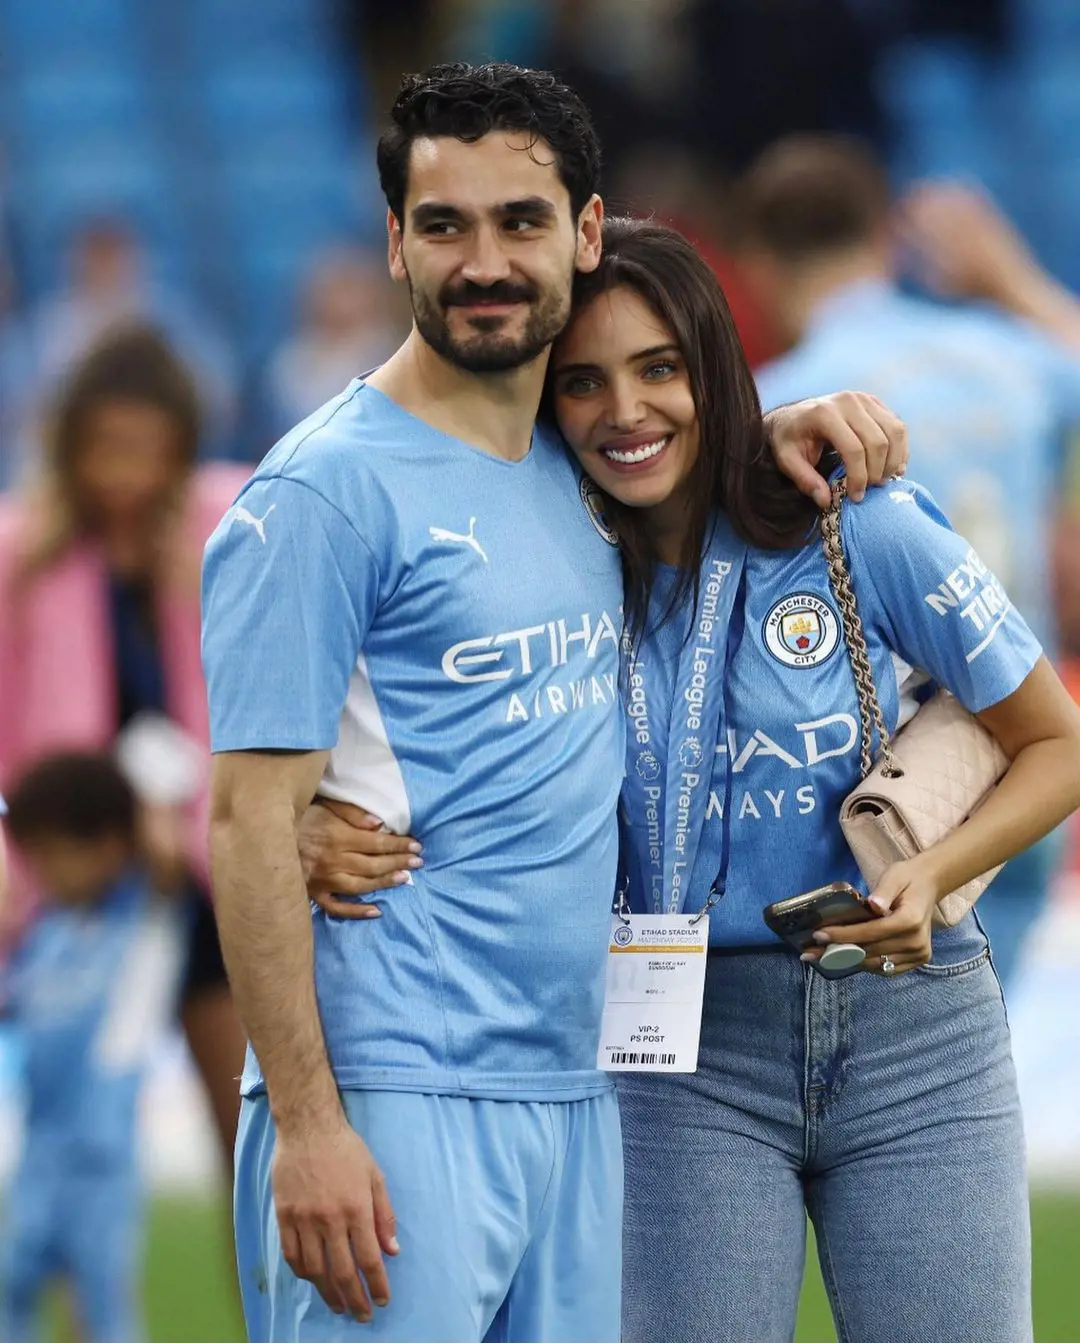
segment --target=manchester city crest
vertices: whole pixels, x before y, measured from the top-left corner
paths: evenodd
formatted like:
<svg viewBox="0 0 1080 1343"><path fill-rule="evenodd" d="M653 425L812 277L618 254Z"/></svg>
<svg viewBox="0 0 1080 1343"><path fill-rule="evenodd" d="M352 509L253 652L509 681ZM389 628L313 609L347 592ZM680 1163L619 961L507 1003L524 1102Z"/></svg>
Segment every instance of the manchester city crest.
<svg viewBox="0 0 1080 1343"><path fill-rule="evenodd" d="M797 593L785 597L773 605L765 619L763 627L763 640L771 655L785 665L797 668L813 667L827 660L836 650L840 642L840 622L832 607L825 600L812 593Z"/></svg>
<svg viewBox="0 0 1080 1343"><path fill-rule="evenodd" d="M582 476L579 489L582 502L594 526L603 539L613 546L618 544L618 537L607 521L604 511L604 499L597 485L587 476Z"/></svg>

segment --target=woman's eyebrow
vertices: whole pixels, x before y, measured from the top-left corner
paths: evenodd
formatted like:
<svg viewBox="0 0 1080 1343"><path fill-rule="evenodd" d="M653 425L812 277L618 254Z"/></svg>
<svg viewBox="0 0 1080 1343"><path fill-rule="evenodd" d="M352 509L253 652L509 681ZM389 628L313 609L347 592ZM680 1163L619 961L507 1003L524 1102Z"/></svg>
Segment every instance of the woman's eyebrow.
<svg viewBox="0 0 1080 1343"><path fill-rule="evenodd" d="M663 354L680 353L679 346L671 341L663 344L644 349L633 354L629 357L631 361L637 361L655 357Z"/></svg>
<svg viewBox="0 0 1080 1343"><path fill-rule="evenodd" d="M679 346L670 342L661 345L649 347L629 355L626 362L635 362L656 357L663 354L676 354L680 353ZM562 374L568 372L597 371L600 367L597 363L559 363L553 371L557 374Z"/></svg>

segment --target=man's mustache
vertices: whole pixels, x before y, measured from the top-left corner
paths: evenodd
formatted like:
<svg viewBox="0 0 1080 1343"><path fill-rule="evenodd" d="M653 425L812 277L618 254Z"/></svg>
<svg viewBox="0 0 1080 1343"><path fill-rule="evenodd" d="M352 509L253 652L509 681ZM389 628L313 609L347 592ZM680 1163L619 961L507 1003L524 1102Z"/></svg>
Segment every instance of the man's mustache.
<svg viewBox="0 0 1080 1343"><path fill-rule="evenodd" d="M497 304L524 303L531 303L536 300L538 293L535 286L509 282L498 282L488 286L466 282L455 286L444 288L440 293L440 301L443 307L458 306L468 306L485 303Z"/></svg>

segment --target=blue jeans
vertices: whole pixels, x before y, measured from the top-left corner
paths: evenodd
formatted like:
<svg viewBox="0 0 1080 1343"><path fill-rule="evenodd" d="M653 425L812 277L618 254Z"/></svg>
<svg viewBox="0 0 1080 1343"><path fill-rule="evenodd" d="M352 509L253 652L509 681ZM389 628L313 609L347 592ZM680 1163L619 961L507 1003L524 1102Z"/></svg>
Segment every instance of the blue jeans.
<svg viewBox="0 0 1080 1343"><path fill-rule="evenodd" d="M621 1075L619 1081L626 1167L623 1343L787 1343L793 1334L804 1263L807 1212L816 1230L819 1257L841 1343L1022 1343L1031 1338L1029 1222L1021 1116L1002 997L982 933L972 917L937 935L933 964L890 981L867 973L827 982L784 949L710 957L699 1069L692 1075Z"/></svg>

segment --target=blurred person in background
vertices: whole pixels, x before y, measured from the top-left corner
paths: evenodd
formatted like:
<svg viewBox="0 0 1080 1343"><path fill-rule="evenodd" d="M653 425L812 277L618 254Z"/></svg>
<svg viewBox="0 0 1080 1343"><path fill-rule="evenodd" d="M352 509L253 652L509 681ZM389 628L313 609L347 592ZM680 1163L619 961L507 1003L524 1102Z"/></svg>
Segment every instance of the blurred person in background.
<svg viewBox="0 0 1080 1343"><path fill-rule="evenodd" d="M71 1286L81 1337L89 1343L135 1343L143 1337L140 1303L143 1209L137 1138L138 1101L151 1057L171 1014L182 954L179 908L141 850L137 795L114 760L105 754L74 752L47 756L13 781L7 829L42 890L42 909L0 979L4 1006L18 1030L25 1083L25 1122L21 1155L5 1207L6 1235L0 1263L0 1341L22 1343L38 1337L44 1293L56 1278Z"/></svg>
<svg viewBox="0 0 1080 1343"><path fill-rule="evenodd" d="M747 276L791 352L759 370L759 390L766 405L795 400L818 385L848 385L872 392L897 410L909 427L913 472L1016 600L1045 648L1056 649L1049 557L1066 441L1080 421L1080 361L1041 333L1003 313L976 309L952 310L899 291L891 197L883 170L870 150L844 138L798 136L779 141L762 155L739 186L740 255ZM1044 908L1061 849L1061 837L1055 835L1012 861L993 883L978 905L1003 983L1011 984L1027 932Z"/></svg>
<svg viewBox="0 0 1080 1343"><path fill-rule="evenodd" d="M69 281L60 291L44 299L27 318L33 359L34 401L32 412L35 419L47 414L49 402L66 373L111 328L133 321L147 321L163 330L194 372L202 405L204 428L202 448L214 455L228 448L236 422L237 370L230 348L208 319L182 295L150 279L147 256L134 230L123 220L104 218L89 221L73 234L69 255ZM31 422L25 431L39 438L42 425Z"/></svg>
<svg viewBox="0 0 1080 1343"><path fill-rule="evenodd" d="M903 237L914 250L921 281L947 298L991 303L1036 326L1080 358L1080 299L1045 271L1019 232L984 192L968 184L951 181L929 181L914 185L901 201L900 226ZM1070 443L1054 541L1053 577L1062 651L1075 660L1080 656L1080 444L1075 433ZM1074 661L1071 680L1080 688Z"/></svg>
<svg viewBox="0 0 1080 1343"><path fill-rule="evenodd" d="M200 418L194 382L169 345L154 331L136 326L107 337L74 368L59 395L52 415L48 457L41 477L0 502L0 786L47 753L62 749L108 750L125 724L144 712L165 714L206 751L209 727L200 657L199 579L203 544L246 478L245 469L218 464L196 468ZM230 1167L239 1103L236 1080L242 1066L244 1041L227 982L208 893L205 797L191 808L185 879L188 949L181 991L180 1020L207 1094L224 1161ZM15 933L32 917L36 888L25 872L15 872L3 924Z"/></svg>
<svg viewBox="0 0 1080 1343"><path fill-rule="evenodd" d="M18 315L18 291L13 240L6 204L6 166L4 145L0 142L0 489L7 488L18 473L20 464L19 432L28 411L29 402L28 391L32 381L32 363L25 325Z"/></svg>
<svg viewBox="0 0 1080 1343"><path fill-rule="evenodd" d="M310 413L337 395L353 378L380 364L399 344L407 327L399 310L398 295L389 280L383 258L358 249L342 248L320 255L307 278L301 300L301 326L272 357L267 371L265 397L270 430L274 441Z"/></svg>

